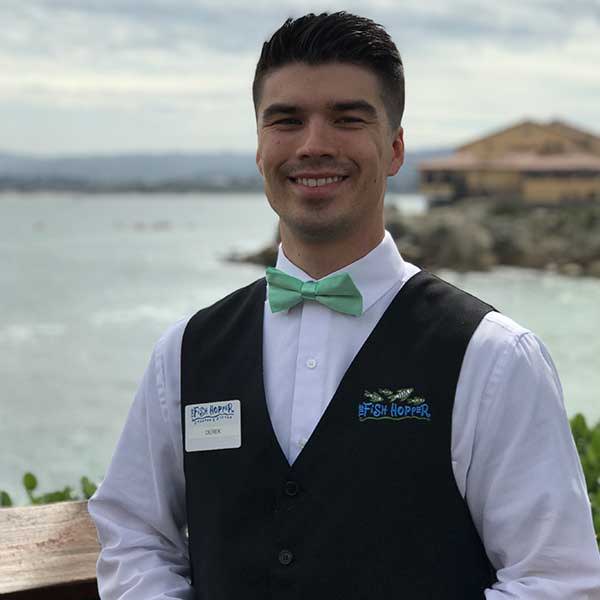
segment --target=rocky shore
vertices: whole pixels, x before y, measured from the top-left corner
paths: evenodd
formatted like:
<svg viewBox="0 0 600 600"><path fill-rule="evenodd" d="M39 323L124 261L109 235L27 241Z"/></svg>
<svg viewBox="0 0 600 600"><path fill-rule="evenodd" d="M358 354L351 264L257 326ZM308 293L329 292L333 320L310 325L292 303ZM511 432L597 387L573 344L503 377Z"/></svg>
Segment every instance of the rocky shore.
<svg viewBox="0 0 600 600"><path fill-rule="evenodd" d="M393 237L405 259L429 270L448 269L459 271L485 271L499 265L505 265L553 271L572 276L600 277L600 203L550 207L529 207L519 203L495 203L487 199L470 199L459 204L433 208L421 215L405 215L399 210L389 206L386 212L386 227ZM268 265L275 263L277 239L272 244L250 255L230 257L232 260Z"/></svg>

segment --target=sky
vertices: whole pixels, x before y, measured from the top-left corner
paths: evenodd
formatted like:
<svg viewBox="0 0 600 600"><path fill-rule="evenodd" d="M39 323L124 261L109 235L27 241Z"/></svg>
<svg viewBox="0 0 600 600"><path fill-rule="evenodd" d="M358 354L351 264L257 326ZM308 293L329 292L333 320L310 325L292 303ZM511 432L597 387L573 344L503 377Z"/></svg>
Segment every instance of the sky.
<svg viewBox="0 0 600 600"><path fill-rule="evenodd" d="M256 130L251 95L252 78L262 44L290 16L344 10L365 16L384 26L400 50L405 67L407 97L404 123L406 148L424 149L456 146L524 119L546 120L559 118L600 135L600 0L505 0L496 3L477 0L387 0L332 2L300 2L291 0L51 0L2 0L0 48L0 152L64 155L145 152L243 152L256 150Z"/></svg>

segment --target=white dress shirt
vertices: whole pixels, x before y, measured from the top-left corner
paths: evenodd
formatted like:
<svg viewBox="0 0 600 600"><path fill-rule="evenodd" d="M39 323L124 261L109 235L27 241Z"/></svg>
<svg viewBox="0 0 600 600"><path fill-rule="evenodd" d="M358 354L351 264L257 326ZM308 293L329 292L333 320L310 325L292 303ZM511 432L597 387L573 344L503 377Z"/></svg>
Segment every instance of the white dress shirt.
<svg viewBox="0 0 600 600"><path fill-rule="evenodd" d="M497 312L486 315L469 343L458 382L453 413L451 451L454 474L499 580L484 593L487 600L600 600L600 555L596 544L586 487L564 408L560 383L554 366L543 344L529 331ZM170 328L158 342L131 408L106 477L88 504L103 547L96 567L102 600L193 599L189 582L180 409L180 352L187 317ZM264 311L264 381L267 405L277 439L289 462L293 464L326 408L349 365L403 284L420 269L403 260L388 232L382 242L366 256L344 268L363 295L363 313L359 318L337 313L316 302L306 302L285 312L272 314L266 300ZM276 267L303 280L312 279L288 260L280 249Z"/></svg>

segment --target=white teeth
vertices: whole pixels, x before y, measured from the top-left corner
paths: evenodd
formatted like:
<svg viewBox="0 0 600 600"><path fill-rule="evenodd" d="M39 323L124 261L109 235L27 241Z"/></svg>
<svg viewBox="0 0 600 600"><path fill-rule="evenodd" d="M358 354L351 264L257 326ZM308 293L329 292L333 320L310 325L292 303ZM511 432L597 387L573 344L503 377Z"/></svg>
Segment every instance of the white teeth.
<svg viewBox="0 0 600 600"><path fill-rule="evenodd" d="M343 180L343 177L335 176L336 177L321 178L317 179L311 178L297 178L296 182L309 187L315 187L329 184L341 181Z"/></svg>

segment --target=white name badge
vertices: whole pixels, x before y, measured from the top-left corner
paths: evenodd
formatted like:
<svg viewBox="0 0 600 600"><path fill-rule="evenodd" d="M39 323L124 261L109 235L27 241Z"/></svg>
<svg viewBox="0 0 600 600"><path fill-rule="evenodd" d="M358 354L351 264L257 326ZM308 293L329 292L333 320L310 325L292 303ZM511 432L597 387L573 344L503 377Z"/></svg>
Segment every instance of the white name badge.
<svg viewBox="0 0 600 600"><path fill-rule="evenodd" d="M241 408L239 399L191 405L185 406L185 452L239 448L241 444Z"/></svg>

